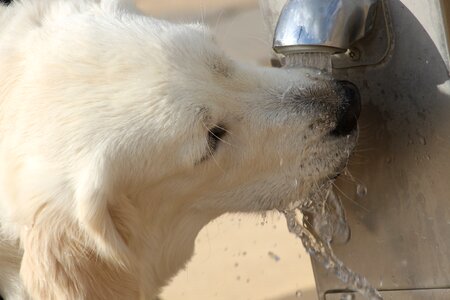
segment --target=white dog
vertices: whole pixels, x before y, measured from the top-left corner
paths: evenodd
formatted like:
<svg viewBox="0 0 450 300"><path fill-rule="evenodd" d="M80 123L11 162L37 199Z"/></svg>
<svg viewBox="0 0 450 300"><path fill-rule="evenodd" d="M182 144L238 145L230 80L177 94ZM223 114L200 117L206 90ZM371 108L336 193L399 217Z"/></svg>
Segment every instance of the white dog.
<svg viewBox="0 0 450 300"><path fill-rule="evenodd" d="M226 57L215 43L212 33L199 24L178 25L143 16L124 0L21 0L8 6L0 5L0 294L6 299L153 299L172 276L183 267L192 255L196 235L205 224L225 212L251 212L283 208L293 201L306 196L340 172L356 142L356 120L359 113L358 91L352 84L306 74L306 70L265 68L241 64Z"/></svg>

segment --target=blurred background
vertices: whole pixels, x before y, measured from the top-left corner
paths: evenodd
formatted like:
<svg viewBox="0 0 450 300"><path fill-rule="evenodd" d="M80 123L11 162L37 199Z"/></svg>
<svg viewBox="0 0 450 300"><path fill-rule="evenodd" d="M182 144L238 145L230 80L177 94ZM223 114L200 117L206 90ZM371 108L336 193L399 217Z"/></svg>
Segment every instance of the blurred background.
<svg viewBox="0 0 450 300"><path fill-rule="evenodd" d="M161 298L165 300L179 299L196 300L210 299L257 300L287 300L292 299L317 300L313 274L309 257L304 251L300 241L295 239L288 231L284 217L276 213L267 213L267 215L226 215L214 221L202 230L196 241L195 255L185 270L181 271L163 292ZM271 43L260 13L256 0L137 0L138 7L149 15L177 22L203 22L209 25L216 33L219 43L230 57L250 63L268 65L271 57Z"/></svg>

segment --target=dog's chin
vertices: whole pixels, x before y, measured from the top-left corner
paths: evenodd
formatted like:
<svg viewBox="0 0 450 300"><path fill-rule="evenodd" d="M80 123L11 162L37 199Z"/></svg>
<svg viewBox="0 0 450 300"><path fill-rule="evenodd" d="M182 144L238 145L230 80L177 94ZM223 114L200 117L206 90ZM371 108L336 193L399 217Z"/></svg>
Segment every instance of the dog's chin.
<svg viewBox="0 0 450 300"><path fill-rule="evenodd" d="M332 187L334 183L345 171L348 165L349 157L345 156L340 159L336 164L336 166L333 171L328 173L324 172L324 174L317 179L309 181L307 179L303 185L303 189L299 190L297 194L289 199L284 199L283 201L279 201L280 206L274 208L280 211L285 211L291 209L295 207L299 207L303 203L308 202L308 200L312 200L325 195Z"/></svg>
<svg viewBox="0 0 450 300"><path fill-rule="evenodd" d="M337 161L334 171L329 174L328 173L328 178L336 179L338 177L345 171L347 167L357 143L358 138L359 134L359 129L355 129L350 135L346 136L345 140L343 140L342 151L340 151L341 155L341 156Z"/></svg>
<svg viewBox="0 0 450 300"><path fill-rule="evenodd" d="M330 188L334 179L325 176L318 180L316 179L312 181L307 180L301 184L298 189L293 189L291 193L286 193L280 197L273 198L269 206L264 210L276 210L282 212L294 209L295 208L300 208L302 204L308 202L308 200L316 198L318 194L322 193L326 190Z"/></svg>
<svg viewBox="0 0 450 300"><path fill-rule="evenodd" d="M346 159L342 159L338 166L333 173L330 174L326 177L333 181L337 179L346 169L348 164L349 158L344 158Z"/></svg>

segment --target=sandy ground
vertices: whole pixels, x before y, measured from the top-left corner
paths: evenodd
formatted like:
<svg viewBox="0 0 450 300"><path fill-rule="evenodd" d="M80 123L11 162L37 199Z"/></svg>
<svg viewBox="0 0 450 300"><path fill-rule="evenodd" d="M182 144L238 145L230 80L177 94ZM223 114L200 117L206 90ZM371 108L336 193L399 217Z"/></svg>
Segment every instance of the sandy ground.
<svg viewBox="0 0 450 300"><path fill-rule="evenodd" d="M185 270L179 273L164 291L161 297L165 300L179 299L192 300L216 299L251 300L287 300L292 299L317 300L313 275L309 256L304 251L299 240L288 233L284 217L276 213L268 213L266 217L251 215L226 215L214 221L202 230L196 241L195 255ZM216 30L219 42L231 57L252 63L267 64L270 56L270 42L255 0L138 0L139 7L152 15L178 21L203 20Z"/></svg>
<svg viewBox="0 0 450 300"><path fill-rule="evenodd" d="M214 221L202 230L196 241L196 254L185 270L181 272L165 290L162 296L163 299L248 299L255 300L266 299L277 300L300 299L310 300L317 299L309 257L304 251L299 241L288 233L284 217L278 214L271 214L264 218L260 216L236 215L228 215Z"/></svg>

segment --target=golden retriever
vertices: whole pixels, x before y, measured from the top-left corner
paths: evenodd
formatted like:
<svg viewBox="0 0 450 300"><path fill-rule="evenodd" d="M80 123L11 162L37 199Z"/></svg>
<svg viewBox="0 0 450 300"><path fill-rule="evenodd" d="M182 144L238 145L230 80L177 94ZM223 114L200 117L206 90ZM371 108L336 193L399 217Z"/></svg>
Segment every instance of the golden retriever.
<svg viewBox="0 0 450 300"><path fill-rule="evenodd" d="M200 24L175 24L145 16L126 0L20 0L8 6L0 4L0 292L5 299L153 299L167 282L191 257L197 232L208 222L225 212L252 212L284 208L293 201L307 196L340 172L356 142L359 99L355 86L303 69L276 69L243 64L226 57L216 44L213 33Z"/></svg>

